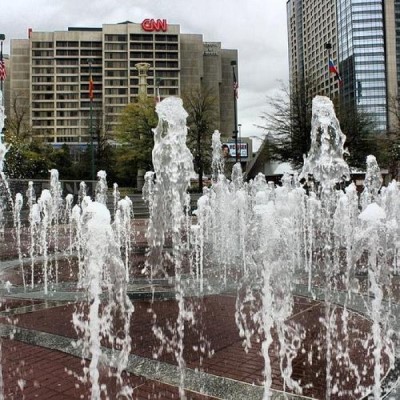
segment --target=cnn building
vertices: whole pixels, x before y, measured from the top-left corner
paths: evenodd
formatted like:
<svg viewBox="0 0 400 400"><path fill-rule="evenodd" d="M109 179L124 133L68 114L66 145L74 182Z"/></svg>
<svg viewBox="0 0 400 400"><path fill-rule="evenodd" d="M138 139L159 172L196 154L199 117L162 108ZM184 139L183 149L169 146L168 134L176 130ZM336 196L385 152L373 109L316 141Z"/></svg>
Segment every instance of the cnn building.
<svg viewBox="0 0 400 400"><path fill-rule="evenodd" d="M180 96L203 87L211 89L215 95L219 117L219 129L223 136L230 137L234 130L233 72L231 62L238 62L238 52L234 49L223 49L220 42L204 42L202 34L186 34L180 32L180 25L170 24L165 20L146 19L140 23L126 22L115 24L104 24L101 28L71 27L66 31L40 32L29 30L27 39L12 39L6 89L6 113L12 118L14 113L24 110L25 123L32 127L32 136L45 140L55 146L66 143L70 146L83 148L90 142L89 129L91 107L98 128L112 133L118 121L119 115L127 104L135 101L140 91L138 71L135 65L145 63L149 65L147 72L147 95L159 100L168 96ZM91 76L93 82L92 91L88 90Z"/></svg>

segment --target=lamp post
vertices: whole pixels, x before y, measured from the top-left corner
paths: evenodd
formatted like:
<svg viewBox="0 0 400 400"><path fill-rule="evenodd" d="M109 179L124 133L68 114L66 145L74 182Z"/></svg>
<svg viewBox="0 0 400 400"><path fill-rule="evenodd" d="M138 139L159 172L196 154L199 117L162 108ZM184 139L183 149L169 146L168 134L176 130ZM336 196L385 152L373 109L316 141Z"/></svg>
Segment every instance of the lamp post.
<svg viewBox="0 0 400 400"><path fill-rule="evenodd" d="M156 78L155 82L156 84L156 99L157 103L161 101L160 90L160 86L163 81L164 80L160 78Z"/></svg>
<svg viewBox="0 0 400 400"><path fill-rule="evenodd" d="M95 178L95 163L94 150L93 129L93 87L92 72L92 68L93 58L92 60L91 58L87 60L89 65L89 98L90 102L89 121L90 147L91 145L91 178L94 182Z"/></svg>
<svg viewBox="0 0 400 400"><path fill-rule="evenodd" d="M324 45L324 47L328 52L328 87L329 99L331 99L331 83L330 74L329 65L331 57L331 53L332 45L330 42L326 42Z"/></svg>
<svg viewBox="0 0 400 400"><path fill-rule="evenodd" d="M5 70L3 58L3 41L5 40L5 36L4 34L0 34L0 60L2 71L0 78L0 113L2 117L0 129L0 143L1 145L4 137L3 131L4 125L4 102L3 85L3 81L5 77Z"/></svg>
<svg viewBox="0 0 400 400"><path fill-rule="evenodd" d="M239 150L239 162L241 162L241 143L242 145L241 138L242 140L241 135L241 130L242 124L239 123L238 126L238 131L239 139L238 141L240 149Z"/></svg>
<svg viewBox="0 0 400 400"><path fill-rule="evenodd" d="M0 34L0 63L2 63L4 62L3 57L3 42L5 39L5 34ZM0 89L3 93L3 78L0 78ZM2 67L4 70L4 65Z"/></svg>
<svg viewBox="0 0 400 400"><path fill-rule="evenodd" d="M235 140L235 162L237 163L239 158L238 145L238 132L237 111L237 82L235 70L235 67L237 64L235 60L231 61L231 62L233 77L233 90L234 112L234 125L233 136Z"/></svg>

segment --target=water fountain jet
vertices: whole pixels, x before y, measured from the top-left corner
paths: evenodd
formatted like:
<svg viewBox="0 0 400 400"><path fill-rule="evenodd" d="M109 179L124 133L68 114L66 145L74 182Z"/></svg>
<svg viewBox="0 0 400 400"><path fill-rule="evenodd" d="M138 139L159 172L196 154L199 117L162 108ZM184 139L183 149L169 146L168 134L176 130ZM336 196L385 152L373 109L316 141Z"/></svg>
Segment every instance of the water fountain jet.
<svg viewBox="0 0 400 400"><path fill-rule="evenodd" d="M194 219L189 215L188 190L193 172L192 156L186 146L186 113L180 100L171 98L158 104L159 124L155 130L154 172L146 172L144 194L151 214L147 231L148 249L139 282L152 283L154 288L158 280L174 287L176 318L162 326L156 298L146 307L155 323L147 334L164 346L163 351L172 352L179 369L179 391L182 399L189 384L185 355L191 347L201 354L197 368L212 372L213 339L206 330L200 332L193 343L193 326L199 325L207 310L200 307L214 296L221 299L236 295L236 308L230 316L236 324L245 351L256 356L262 355L264 363L263 374L254 383L263 383L265 399L275 398L279 389L288 396L294 393L331 399L348 398L360 399L369 394L376 400L383 395L382 380L395 361L394 332L400 332L393 322L397 315L394 305L400 242L399 186L394 182L382 189L379 168L371 155L367 160L366 190L359 200L354 184L339 190L336 184L349 177L349 169L344 160L344 138L329 99L317 97L314 101L312 144L300 176L284 176L281 186L276 186L260 174L251 182L243 182L240 166L234 166L231 177L224 177L219 151L220 139L216 131L213 140L213 184L202 193ZM126 364L132 343L142 338L131 337L128 331L135 314L127 296L128 283L134 284L132 248L132 220L130 199L120 199L118 187L114 186L112 217L106 208L108 191L105 171L99 171L95 199L88 198L85 184L81 183L78 203L74 205L71 197L62 202L58 178L53 171L50 188L37 197L32 187L28 188L26 205L29 209L29 240L24 252L41 260L44 277L43 287L35 282L32 262L32 291L43 289L46 301L63 284L61 275L53 274L49 264L54 248L75 265L74 286L84 297L74 316L74 322L85 357L92 358L84 371L92 386L92 399L99 398L103 390L100 380L101 359L121 373ZM109 343L117 341L119 351L107 360L100 341ZM121 312L122 336L114 335L110 315ZM311 174L314 180L303 188L301 178L308 179ZM153 352L158 358L162 355L155 346ZM52 237L63 231L57 243Z"/></svg>

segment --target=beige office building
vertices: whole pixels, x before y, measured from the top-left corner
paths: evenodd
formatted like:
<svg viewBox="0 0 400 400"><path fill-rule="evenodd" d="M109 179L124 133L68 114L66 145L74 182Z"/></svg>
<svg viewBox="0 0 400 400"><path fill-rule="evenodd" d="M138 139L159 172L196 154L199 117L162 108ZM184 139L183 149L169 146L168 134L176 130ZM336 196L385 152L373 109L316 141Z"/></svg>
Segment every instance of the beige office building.
<svg viewBox="0 0 400 400"><path fill-rule="evenodd" d="M203 86L212 88L217 98L219 114L219 128L223 135L229 137L234 130L233 74L231 61L237 61L237 50L222 49L220 42L204 42L202 34L182 34L179 25L169 24L164 20L146 20L141 23L126 22L118 24L105 24L100 28L70 28L66 31L44 32L29 31L28 39L12 39L8 72L9 85L6 92L8 108L5 112L12 117L15 112L13 104L27 107L26 122L31 126L34 137L41 138L55 145L65 143L82 147L89 143L90 107L92 106L92 126L104 132L113 132L121 112L127 104L135 101L139 93L138 62L150 64L147 74L147 94L155 99L170 96L180 96L189 91ZM94 84L92 105L89 96L89 79L91 73Z"/></svg>
<svg viewBox="0 0 400 400"><path fill-rule="evenodd" d="M333 99L339 99L342 106L352 106L370 116L377 132L397 131L398 122L392 100L398 96L400 77L400 0L287 0L287 10L290 74L292 82L308 81L313 89L309 95L321 94L329 96ZM328 64L329 54L339 70L341 78L340 82L335 79L335 74L329 73ZM327 51L325 43L330 43L332 48Z"/></svg>

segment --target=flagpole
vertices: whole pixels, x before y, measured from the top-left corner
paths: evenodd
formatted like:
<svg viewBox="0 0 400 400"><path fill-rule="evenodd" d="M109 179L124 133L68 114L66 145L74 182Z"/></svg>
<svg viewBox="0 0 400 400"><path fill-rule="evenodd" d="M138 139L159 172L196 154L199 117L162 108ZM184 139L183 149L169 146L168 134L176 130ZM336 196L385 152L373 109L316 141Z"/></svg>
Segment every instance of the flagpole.
<svg viewBox="0 0 400 400"><path fill-rule="evenodd" d="M1 107L0 111L3 115L4 113L4 99L3 86L3 82L5 78L5 69L3 57L3 41L5 40L5 36L4 34L0 34L0 60L1 66L0 87L0 107ZM0 144L2 144L4 136L3 132L4 126L4 122L0 128Z"/></svg>
<svg viewBox="0 0 400 400"><path fill-rule="evenodd" d="M235 162L237 163L239 158L238 143L238 131L237 110L237 88L233 86L233 91L234 111L234 128L233 133L235 141ZM237 85L235 70L236 62L234 59L231 63L233 75L233 85Z"/></svg>
<svg viewBox="0 0 400 400"><path fill-rule="evenodd" d="M328 68L328 83L329 81L328 87L329 99L331 99L331 81L330 77L331 73L330 74L329 64L331 57L331 52L332 46L330 42L326 42L324 46L327 51L328 49L328 64L327 62Z"/></svg>
<svg viewBox="0 0 400 400"><path fill-rule="evenodd" d="M92 64L93 60L92 59L88 59L89 67L89 93L90 107L89 116L90 120L89 131L90 136L91 154L91 178L93 182L95 179L95 173L94 152L93 127L93 93L92 72Z"/></svg>
<svg viewBox="0 0 400 400"><path fill-rule="evenodd" d="M238 124L238 129L239 141L238 139L239 147L240 147L239 150L239 162L241 163L242 159L241 161L241 147L242 141L241 132L241 128L242 124Z"/></svg>
<svg viewBox="0 0 400 400"><path fill-rule="evenodd" d="M162 81L162 79L158 78L155 79L156 87L156 101L157 103L161 101L160 92L160 85Z"/></svg>
<svg viewBox="0 0 400 400"><path fill-rule="evenodd" d="M0 62L4 62L3 57L3 41L5 40L5 36L4 34L0 34ZM4 79L0 78L0 89L3 93L3 80ZM3 67L4 69L4 64Z"/></svg>

